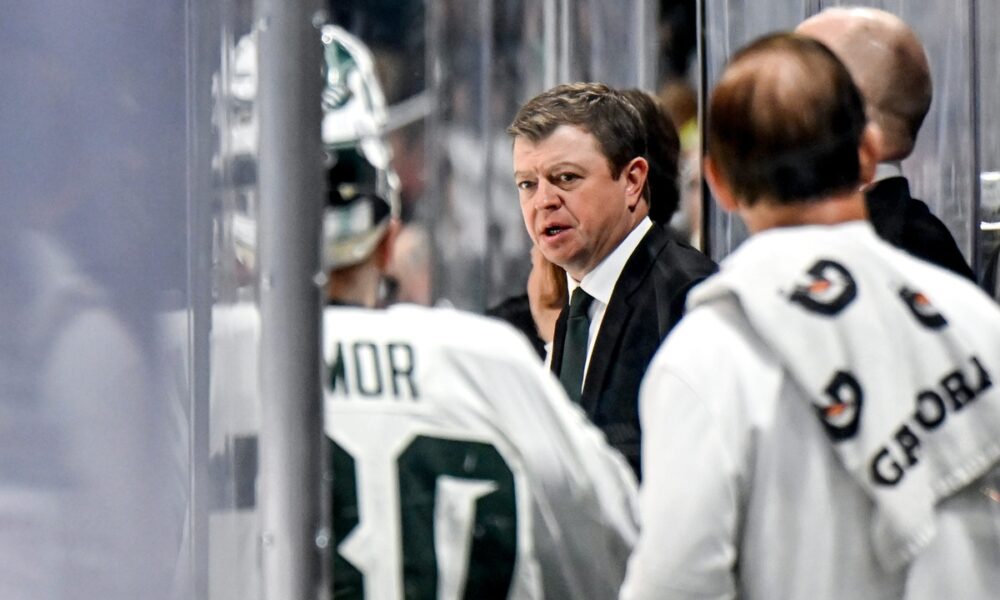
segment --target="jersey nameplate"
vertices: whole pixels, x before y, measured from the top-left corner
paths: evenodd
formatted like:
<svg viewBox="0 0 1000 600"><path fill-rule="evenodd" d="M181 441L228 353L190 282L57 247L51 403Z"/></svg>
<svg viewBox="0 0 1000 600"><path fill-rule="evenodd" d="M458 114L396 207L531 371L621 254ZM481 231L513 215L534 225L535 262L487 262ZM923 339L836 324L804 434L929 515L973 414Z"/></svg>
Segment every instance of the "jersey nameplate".
<svg viewBox="0 0 1000 600"><path fill-rule="evenodd" d="M377 343L372 341L359 340L352 343L336 342L333 351L333 360L327 367L326 386L339 399L407 400L415 401L420 399L415 379L415 354L411 345L404 342Z"/></svg>

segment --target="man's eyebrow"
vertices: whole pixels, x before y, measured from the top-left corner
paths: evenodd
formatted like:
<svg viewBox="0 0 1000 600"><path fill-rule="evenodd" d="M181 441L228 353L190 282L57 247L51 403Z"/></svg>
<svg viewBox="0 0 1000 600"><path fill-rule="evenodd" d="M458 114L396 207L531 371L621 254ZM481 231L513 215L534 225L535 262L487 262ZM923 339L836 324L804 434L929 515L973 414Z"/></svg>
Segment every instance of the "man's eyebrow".
<svg viewBox="0 0 1000 600"><path fill-rule="evenodd" d="M575 170L584 170L583 166L577 163L570 161L561 161L550 166L548 170L556 170L562 168L569 168Z"/></svg>
<svg viewBox="0 0 1000 600"><path fill-rule="evenodd" d="M545 171L549 172L561 169L567 168L580 171L585 171L585 168L580 164L570 161L562 161L546 166ZM515 171L514 174L515 179L518 178L533 176L531 172L521 171Z"/></svg>

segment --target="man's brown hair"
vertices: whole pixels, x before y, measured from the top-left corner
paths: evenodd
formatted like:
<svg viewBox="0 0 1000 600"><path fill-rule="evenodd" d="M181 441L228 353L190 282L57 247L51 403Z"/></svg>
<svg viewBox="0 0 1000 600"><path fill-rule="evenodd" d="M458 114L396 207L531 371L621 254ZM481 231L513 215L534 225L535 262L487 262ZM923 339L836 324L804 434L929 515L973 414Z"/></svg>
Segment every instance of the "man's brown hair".
<svg viewBox="0 0 1000 600"><path fill-rule="evenodd" d="M642 119L646 135L646 158L649 164L649 171L644 193L650 206L649 216L652 221L667 225L679 205L678 174L678 165L680 150L679 137L674 123L660 101L645 91L633 88L621 91L638 111Z"/></svg>
<svg viewBox="0 0 1000 600"><path fill-rule="evenodd" d="M553 133L559 126L566 125L578 127L594 136L602 153L607 158L612 178L617 179L626 165L633 159L645 155L645 132L639 112L622 93L601 83L570 83L554 87L534 97L521 107L507 131L513 138L522 137L533 143L538 143Z"/></svg>
<svg viewBox="0 0 1000 600"><path fill-rule="evenodd" d="M847 70L831 51L815 40L798 35L782 33L763 37L738 52L730 61L712 95L708 123L708 153L735 194L748 205L764 197L782 203L804 201L848 190L860 184L859 145L866 123L863 101Z"/></svg>

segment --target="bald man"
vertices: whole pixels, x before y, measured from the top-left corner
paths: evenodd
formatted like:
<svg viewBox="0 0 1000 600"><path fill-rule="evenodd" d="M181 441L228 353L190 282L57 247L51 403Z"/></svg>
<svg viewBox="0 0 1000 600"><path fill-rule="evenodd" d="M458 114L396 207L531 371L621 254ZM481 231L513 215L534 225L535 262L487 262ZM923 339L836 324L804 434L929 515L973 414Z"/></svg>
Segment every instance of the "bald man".
<svg viewBox="0 0 1000 600"><path fill-rule="evenodd" d="M846 66L865 99L867 116L874 126L878 164L874 182L865 195L869 218L880 237L911 254L974 280L974 275L947 227L931 212L925 203L912 197L907 180L902 173L900 162L912 153L918 133L932 100L932 84L927 57L921 43L913 31L898 17L882 10L861 7L827 9L801 23L795 32L816 39L831 49Z"/></svg>

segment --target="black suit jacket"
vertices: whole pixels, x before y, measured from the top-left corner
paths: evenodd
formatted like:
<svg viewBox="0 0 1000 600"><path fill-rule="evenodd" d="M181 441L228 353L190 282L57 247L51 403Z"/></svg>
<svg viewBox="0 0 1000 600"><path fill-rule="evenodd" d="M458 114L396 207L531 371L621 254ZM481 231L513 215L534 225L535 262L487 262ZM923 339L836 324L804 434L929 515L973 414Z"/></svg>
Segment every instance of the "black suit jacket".
<svg viewBox="0 0 1000 600"><path fill-rule="evenodd" d="M892 177L877 182L865 195L870 220L880 238L912 255L950 270L975 281L975 276L958 247L956 242L944 223L931 212L925 203L912 197L905 177Z"/></svg>
<svg viewBox="0 0 1000 600"><path fill-rule="evenodd" d="M615 286L594 344L580 402L587 415L605 434L610 444L624 454L637 476L641 476L640 463L640 429L638 415L638 391L644 373L659 345L682 316L687 293L691 287L717 270L716 264L697 250L673 240L661 226L654 224L627 261ZM557 322L552 352L552 371L558 375L561 367L568 311L564 309Z"/></svg>
<svg viewBox="0 0 1000 600"><path fill-rule="evenodd" d="M486 315L504 320L516 328L526 337L541 359L545 359L545 343L538 334L534 319L531 312L527 293L507 298L497 305L484 311Z"/></svg>

